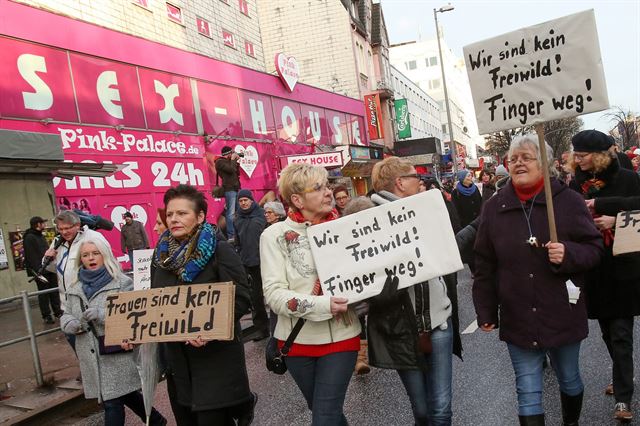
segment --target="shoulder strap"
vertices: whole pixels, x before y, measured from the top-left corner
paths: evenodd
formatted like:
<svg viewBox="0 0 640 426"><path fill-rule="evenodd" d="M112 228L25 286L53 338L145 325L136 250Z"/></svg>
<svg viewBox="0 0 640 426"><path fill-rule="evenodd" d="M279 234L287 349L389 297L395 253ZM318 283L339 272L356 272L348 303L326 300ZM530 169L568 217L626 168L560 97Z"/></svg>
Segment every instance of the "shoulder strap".
<svg viewBox="0 0 640 426"><path fill-rule="evenodd" d="M292 344L299 333L306 320L300 317L296 323L286 341L281 349L281 353L284 355L287 355L289 351Z"/></svg>

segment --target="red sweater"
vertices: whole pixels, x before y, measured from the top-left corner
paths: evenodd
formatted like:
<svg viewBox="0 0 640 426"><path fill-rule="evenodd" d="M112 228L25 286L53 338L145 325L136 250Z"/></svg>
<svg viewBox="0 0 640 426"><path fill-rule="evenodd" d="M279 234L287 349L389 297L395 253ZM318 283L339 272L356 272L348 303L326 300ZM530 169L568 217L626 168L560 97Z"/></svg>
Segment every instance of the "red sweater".
<svg viewBox="0 0 640 426"><path fill-rule="evenodd" d="M299 344L293 343L287 356L300 357L304 356L309 357L321 357L333 353L353 351L359 351L360 347L360 336L355 336L355 337L341 341L332 343L311 345L307 344ZM278 340L278 348L281 349L284 345L284 341Z"/></svg>

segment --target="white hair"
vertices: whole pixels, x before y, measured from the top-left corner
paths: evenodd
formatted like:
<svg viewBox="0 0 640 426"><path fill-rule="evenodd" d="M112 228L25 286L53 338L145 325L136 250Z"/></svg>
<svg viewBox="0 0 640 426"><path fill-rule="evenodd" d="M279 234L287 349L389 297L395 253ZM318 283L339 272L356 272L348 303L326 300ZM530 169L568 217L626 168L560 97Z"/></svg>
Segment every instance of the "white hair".
<svg viewBox="0 0 640 426"><path fill-rule="evenodd" d="M115 279L117 279L124 275L119 263L114 256L108 242L100 238L87 237L81 241L78 251L77 266L78 270L82 267L81 252L83 247L87 244L94 244L103 257L104 265L110 275Z"/></svg>
<svg viewBox="0 0 640 426"><path fill-rule="evenodd" d="M521 149L533 148L538 162L542 168L541 152L540 151L538 135L533 133L526 134L517 136L511 141L508 153L508 158L510 159L514 151ZM558 177L559 174L553 163L554 158L552 149L545 140L545 144L547 157L549 172L551 177Z"/></svg>

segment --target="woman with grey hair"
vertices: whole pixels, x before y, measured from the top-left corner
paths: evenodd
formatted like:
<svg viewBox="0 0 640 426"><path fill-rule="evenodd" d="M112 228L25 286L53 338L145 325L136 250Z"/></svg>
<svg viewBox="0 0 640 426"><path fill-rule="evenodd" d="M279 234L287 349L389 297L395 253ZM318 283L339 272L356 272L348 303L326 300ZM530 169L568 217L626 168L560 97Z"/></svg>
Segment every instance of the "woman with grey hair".
<svg viewBox="0 0 640 426"><path fill-rule="evenodd" d="M277 201L272 201L265 203L263 208L265 217L267 221L267 227L275 223L285 220L287 216L286 212L283 204Z"/></svg>
<svg viewBox="0 0 640 426"><path fill-rule="evenodd" d="M105 307L108 295L133 289L132 280L124 275L107 242L99 238L85 238L79 246L79 255L75 263L78 271L76 283L67 290L67 303L65 312L61 319L61 327L64 333L76 335L75 348L79 362L85 396L87 399L96 398L104 406L105 426L119 426L125 423L125 404L145 422L146 416L143 397L139 390L141 386L140 378L134 361L132 352L104 345L105 315ZM150 418L150 425L166 425L167 421L159 412L153 409Z"/></svg>
<svg viewBox="0 0 640 426"><path fill-rule="evenodd" d="M481 217L475 245L476 270L473 287L473 298L478 324L483 331L489 332L499 327L501 340L506 341L516 378L520 425L545 425L542 400L543 380L543 363L547 354L551 357L560 388L563 425L578 425L582 404L584 386L580 377L579 356L581 342L587 335L588 329L585 297L580 295L579 288L583 286L586 274L599 263L603 250L602 240L581 197L555 178L550 179L559 242L550 242L541 157L537 135L524 135L513 140L509 149L510 181L485 204Z"/></svg>

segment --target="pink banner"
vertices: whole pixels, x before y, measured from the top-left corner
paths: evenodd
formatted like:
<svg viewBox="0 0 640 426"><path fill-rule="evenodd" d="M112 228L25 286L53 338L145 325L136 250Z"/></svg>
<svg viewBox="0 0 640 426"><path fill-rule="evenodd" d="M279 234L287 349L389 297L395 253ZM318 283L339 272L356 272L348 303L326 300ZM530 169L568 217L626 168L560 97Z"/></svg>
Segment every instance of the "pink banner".
<svg viewBox="0 0 640 426"><path fill-rule="evenodd" d="M140 84L143 96L148 128L169 131L180 131L186 133L196 133L195 115L189 79L181 76L139 68Z"/></svg>
<svg viewBox="0 0 640 426"><path fill-rule="evenodd" d="M350 143L350 131L347 122L347 118L346 114L339 112L330 110L326 110L326 116L328 127L328 133L331 145L345 145Z"/></svg>
<svg viewBox="0 0 640 426"><path fill-rule="evenodd" d="M214 137L217 136L243 137L243 133L240 110L238 100L238 89L198 81L197 84L198 95L200 104L200 113L202 117L203 128L206 133Z"/></svg>
<svg viewBox="0 0 640 426"><path fill-rule="evenodd" d="M329 132L327 126L327 121L325 115L325 111L321 108L316 107L304 104L301 105L302 121L302 135L301 140L310 144L329 145L330 141Z"/></svg>
<svg viewBox="0 0 640 426"><path fill-rule="evenodd" d="M282 99L278 98L273 98L274 116L275 114L277 142L293 143L303 142L302 131L302 122L301 117L300 104Z"/></svg>
<svg viewBox="0 0 640 426"><path fill-rule="evenodd" d="M350 144L361 145L368 145L368 141L365 135L365 123L363 117L359 116L351 115L347 115L348 119L348 126L350 130L350 134L351 138L350 140Z"/></svg>
<svg viewBox="0 0 640 426"><path fill-rule="evenodd" d="M127 127L145 128L145 124L136 71L136 67L83 55L71 54L70 58L81 121L85 123L113 125L123 125Z"/></svg>
<svg viewBox="0 0 640 426"><path fill-rule="evenodd" d="M0 96L0 115L4 117L12 117L38 119L49 119L74 122L78 120L68 64L67 55L65 51L23 42L6 38L0 38L0 78L2 85Z"/></svg>
<svg viewBox="0 0 640 426"><path fill-rule="evenodd" d="M270 97L251 92L239 90L238 95L242 120L244 131L244 137L250 139L258 139L275 140L275 129L274 116Z"/></svg>

